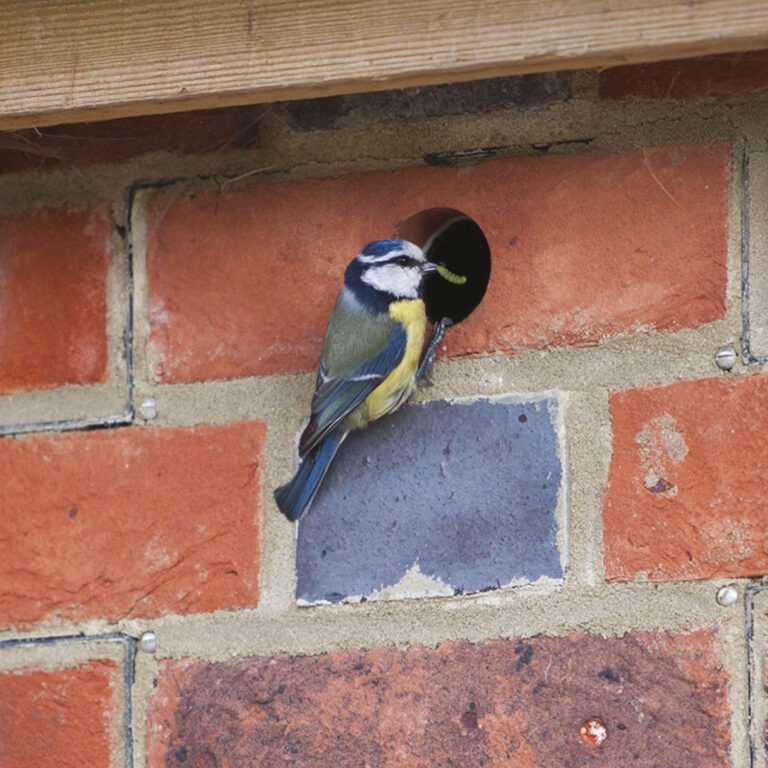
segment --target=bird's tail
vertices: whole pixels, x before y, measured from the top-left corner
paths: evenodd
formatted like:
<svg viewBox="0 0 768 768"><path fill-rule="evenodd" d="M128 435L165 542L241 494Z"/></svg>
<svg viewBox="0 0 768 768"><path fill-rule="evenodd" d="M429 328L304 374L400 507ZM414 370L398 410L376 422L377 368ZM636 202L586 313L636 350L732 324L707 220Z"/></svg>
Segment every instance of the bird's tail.
<svg viewBox="0 0 768 768"><path fill-rule="evenodd" d="M329 433L319 446L303 458L293 479L274 491L274 497L281 512L291 521L297 520L302 516L313 500L339 447L346 436L346 431L340 429Z"/></svg>

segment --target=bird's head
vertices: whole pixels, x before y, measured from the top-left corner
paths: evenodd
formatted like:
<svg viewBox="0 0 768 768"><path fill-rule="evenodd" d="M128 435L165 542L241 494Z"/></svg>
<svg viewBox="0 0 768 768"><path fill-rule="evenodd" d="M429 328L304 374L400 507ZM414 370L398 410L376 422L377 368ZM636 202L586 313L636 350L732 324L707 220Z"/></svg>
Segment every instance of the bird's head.
<svg viewBox="0 0 768 768"><path fill-rule="evenodd" d="M421 248L408 241L397 239L370 242L357 256L349 266L345 275L345 285L350 288L387 295L390 299L415 299L420 297L423 277L436 270L436 265L427 261Z"/></svg>

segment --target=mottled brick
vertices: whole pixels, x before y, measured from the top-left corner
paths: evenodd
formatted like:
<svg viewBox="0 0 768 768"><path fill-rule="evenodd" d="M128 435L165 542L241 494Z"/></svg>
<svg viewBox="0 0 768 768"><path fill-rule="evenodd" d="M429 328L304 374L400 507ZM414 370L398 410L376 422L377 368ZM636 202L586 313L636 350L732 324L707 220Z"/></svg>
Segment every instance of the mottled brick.
<svg viewBox="0 0 768 768"><path fill-rule="evenodd" d="M68 208L33 210L22 214L0 216L0 394L21 390L44 389L70 384L90 384L104 381L107 377L106 283L110 257L108 244L111 228L109 208L105 204L87 209Z"/></svg>
<svg viewBox="0 0 768 768"><path fill-rule="evenodd" d="M237 422L223 425L188 428L134 428L0 439L0 584L0 628L63 619L145 617L256 605L258 597L258 576L263 505L261 483L265 428L261 422Z"/></svg>
<svg viewBox="0 0 768 768"><path fill-rule="evenodd" d="M618 766L694 768L721 768L730 764L727 687L716 630L674 633L633 632L616 639L574 634L559 638L537 637L519 641L447 642L433 649L419 646L340 651L315 657L248 658L218 663L190 660L162 660L148 713L148 768L202 765L226 768L245 765L274 766L361 766L514 765L523 768L550 768L554 766ZM589 746L579 734L582 723L597 716L607 725L607 740L599 747Z"/></svg>
<svg viewBox="0 0 768 768"><path fill-rule="evenodd" d="M602 70L599 75L599 96L606 99L679 99L726 96L755 93L768 89L768 50L653 62L647 64L612 67Z"/></svg>
<svg viewBox="0 0 768 768"><path fill-rule="evenodd" d="M394 598L487 591L507 584L562 578L564 555L558 549L559 528L557 514L563 472L556 424L558 405L553 398L521 402L480 399L472 402L437 402L406 406L397 413L347 437L307 516L300 521L297 538L297 598L306 601L339 601L347 597L372 596L383 591Z"/></svg>
<svg viewBox="0 0 768 768"><path fill-rule="evenodd" d="M78 768L116 765L119 741L120 715L118 668L112 661L93 660L74 667L51 670L28 668L0 671L0 764L5 768Z"/></svg>
<svg viewBox="0 0 768 768"><path fill-rule="evenodd" d="M263 183L235 191L206 191L189 198L172 189L158 195L148 209L148 267L151 373L157 381L180 382L308 370L314 367L345 266L366 241L392 235L399 225L425 209L449 207L461 210L476 220L489 240L493 260L490 284L484 302L466 321L449 331L448 354L455 357L568 344L595 344L611 338L697 326L723 316L726 279L727 196L730 158L729 145L651 147L623 153L509 158L486 162L472 169L424 167L291 182Z"/></svg>
<svg viewBox="0 0 768 768"><path fill-rule="evenodd" d="M768 479L768 375L716 378L618 392L611 395L610 408L613 433L613 453L603 506L605 571L608 578L622 580L647 578L658 580L753 576L768 573L765 490Z"/></svg>

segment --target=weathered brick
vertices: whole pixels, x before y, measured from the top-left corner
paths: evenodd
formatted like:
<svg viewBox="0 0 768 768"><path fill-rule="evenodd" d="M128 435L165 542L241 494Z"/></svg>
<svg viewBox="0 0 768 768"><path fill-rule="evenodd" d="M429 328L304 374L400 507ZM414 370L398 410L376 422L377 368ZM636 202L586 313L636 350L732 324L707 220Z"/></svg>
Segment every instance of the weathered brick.
<svg viewBox="0 0 768 768"><path fill-rule="evenodd" d="M0 394L21 390L44 389L69 384L87 384L105 381L107 374L106 282L110 256L108 242L111 226L108 206L102 205L87 209L66 208L37 210L0 217Z"/></svg>
<svg viewBox="0 0 768 768"><path fill-rule="evenodd" d="M152 696L148 726L148 767L153 768L196 765L229 766L318 766L405 765L420 768L441 765L512 765L528 768L619 765L711 768L729 766L727 679L722 669L720 645L715 629L673 633L630 633L616 639L574 634L558 638L536 637L521 641L447 642L435 648L413 647L340 651L316 657L249 658L217 663L189 660L164 660L160 665L158 684ZM597 716L607 727L607 738L600 747L588 745L580 735L581 724Z"/></svg>
<svg viewBox="0 0 768 768"><path fill-rule="evenodd" d="M768 90L768 50L717 55L687 59L671 60L639 65L618 66L602 70L599 75L599 96L606 99L677 99L727 96L753 93Z"/></svg>
<svg viewBox="0 0 768 768"><path fill-rule="evenodd" d="M0 627L25 627L42 620L65 619L143 617L255 605L257 601L262 509L261 478L265 431L261 422L237 422L223 425L188 428L130 428L0 439L0 581L5 585L0 596Z"/></svg>
<svg viewBox="0 0 768 768"><path fill-rule="evenodd" d="M299 524L297 539L297 596L300 600L336 602L349 597L370 597L385 589L390 596L405 597L485 591L509 584L563 576L563 557L559 551L557 510L561 489L562 472L556 423L558 403L545 398L524 403L482 399L472 402L438 402L406 406L397 413L347 437L307 516Z"/></svg>
<svg viewBox="0 0 768 768"><path fill-rule="evenodd" d="M93 660L75 667L52 670L29 668L0 671L0 764L5 768L76 768L117 765L120 721L117 666L109 660Z"/></svg>
<svg viewBox="0 0 768 768"><path fill-rule="evenodd" d="M653 330L666 331L696 326L723 316L726 279L727 194L730 157L729 145L655 147L611 155L516 157L486 162L471 170L434 167L349 175L335 179L260 184L233 192L204 191L189 199L174 189L158 195L148 209L148 269L153 376L160 381L178 382L308 370L314 367L345 265L366 241L392 235L399 225L424 209L448 207L461 210L479 222L489 240L493 261L490 285L483 303L465 322L449 331L448 354L462 356L568 344L590 344Z"/></svg>
<svg viewBox="0 0 768 768"><path fill-rule="evenodd" d="M606 577L617 580L649 579L658 580L753 576L768 573L765 490L768 479L768 431L768 375L690 381L613 393L610 404L613 433L613 455L604 496L604 554Z"/></svg>

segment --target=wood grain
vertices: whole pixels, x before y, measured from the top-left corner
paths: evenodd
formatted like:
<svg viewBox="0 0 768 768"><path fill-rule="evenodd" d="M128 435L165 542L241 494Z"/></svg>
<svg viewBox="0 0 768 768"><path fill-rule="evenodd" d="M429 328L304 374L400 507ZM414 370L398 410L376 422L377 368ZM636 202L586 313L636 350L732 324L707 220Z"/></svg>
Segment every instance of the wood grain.
<svg viewBox="0 0 768 768"><path fill-rule="evenodd" d="M598 66L768 47L768 4L763 0L419 0L144 0L5 0L0 6L0 128L40 126L68 122L446 82L515 73Z"/></svg>

